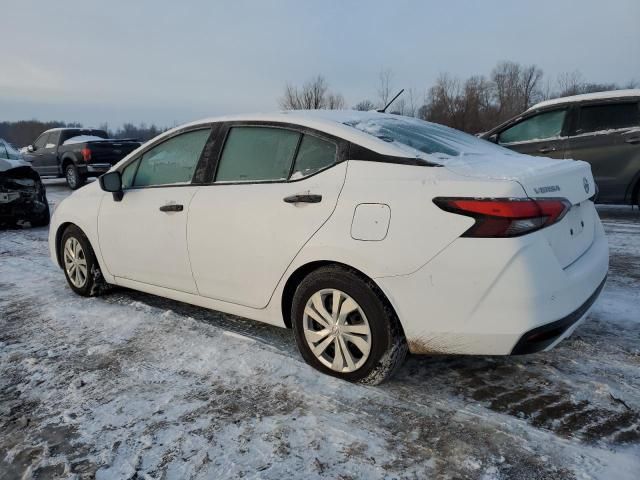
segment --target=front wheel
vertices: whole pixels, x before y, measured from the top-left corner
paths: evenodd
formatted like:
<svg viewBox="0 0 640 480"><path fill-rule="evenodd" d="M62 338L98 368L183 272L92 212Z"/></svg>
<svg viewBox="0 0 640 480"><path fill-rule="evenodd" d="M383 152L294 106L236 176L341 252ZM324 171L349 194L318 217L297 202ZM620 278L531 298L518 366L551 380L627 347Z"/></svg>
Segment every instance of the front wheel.
<svg viewBox="0 0 640 480"><path fill-rule="evenodd" d="M77 227L72 225L65 230L60 244L63 268L67 281L72 290L76 293L83 296L93 296L99 293L104 285L104 281L101 274L98 263L92 248L88 240L82 231Z"/></svg>
<svg viewBox="0 0 640 480"><path fill-rule="evenodd" d="M298 347L305 361L320 371L349 381L375 385L391 377L404 360L407 353L407 344L398 319L390 305L386 302L373 282L360 277L356 272L339 266L322 267L308 275L298 287L294 296L292 311L293 327Z"/></svg>
<svg viewBox="0 0 640 480"><path fill-rule="evenodd" d="M74 164L70 163L65 168L65 177L67 185L73 190L80 188L85 182L85 178L79 173L77 168Z"/></svg>

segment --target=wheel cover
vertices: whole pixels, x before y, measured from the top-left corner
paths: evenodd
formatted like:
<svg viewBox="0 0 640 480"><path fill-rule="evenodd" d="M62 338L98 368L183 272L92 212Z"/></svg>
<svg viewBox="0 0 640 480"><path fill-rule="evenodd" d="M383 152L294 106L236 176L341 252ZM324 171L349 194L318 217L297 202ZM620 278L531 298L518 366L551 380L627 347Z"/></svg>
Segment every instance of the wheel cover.
<svg viewBox="0 0 640 480"><path fill-rule="evenodd" d="M334 371L342 373L349 373L357 370L368 360L371 349L371 330L365 314L355 300L344 292L334 289L324 289L317 292L310 297L305 307L303 317L303 329L306 341L314 356L324 365Z"/></svg>
<svg viewBox="0 0 640 480"><path fill-rule="evenodd" d="M68 184L72 187L76 185L76 178L75 169L71 166L66 168L66 177Z"/></svg>
<svg viewBox="0 0 640 480"><path fill-rule="evenodd" d="M85 253L79 241L75 237L71 237L66 240L64 248L64 262L65 268L69 281L77 288L81 288L86 284L88 276L87 262Z"/></svg>

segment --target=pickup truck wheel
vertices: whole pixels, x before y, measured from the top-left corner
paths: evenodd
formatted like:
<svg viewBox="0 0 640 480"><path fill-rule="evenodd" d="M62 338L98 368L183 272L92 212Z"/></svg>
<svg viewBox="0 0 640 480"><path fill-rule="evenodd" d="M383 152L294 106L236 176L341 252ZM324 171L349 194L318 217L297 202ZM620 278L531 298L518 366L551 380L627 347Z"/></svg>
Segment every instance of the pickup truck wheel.
<svg viewBox="0 0 640 480"><path fill-rule="evenodd" d="M73 190L80 188L85 182L85 178L81 176L78 170L74 164L70 163L65 168L65 176L67 185Z"/></svg>

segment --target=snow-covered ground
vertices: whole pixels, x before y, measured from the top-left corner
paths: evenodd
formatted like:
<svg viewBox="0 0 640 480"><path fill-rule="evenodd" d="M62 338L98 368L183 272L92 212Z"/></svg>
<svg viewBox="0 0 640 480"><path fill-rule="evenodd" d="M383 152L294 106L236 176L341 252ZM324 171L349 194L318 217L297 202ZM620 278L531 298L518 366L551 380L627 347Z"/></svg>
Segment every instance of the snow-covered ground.
<svg viewBox="0 0 640 480"><path fill-rule="evenodd" d="M640 213L627 207L601 207L611 246L611 271L607 287L588 321L554 351L523 357L411 357L393 381L378 387L355 386L320 374L304 364L288 331L128 290L116 290L100 298L84 299L73 294L47 255L47 228L0 231L0 479L27 478L169 479L196 478L401 478L640 479ZM55 204L70 192L58 181L47 181L50 201Z"/></svg>

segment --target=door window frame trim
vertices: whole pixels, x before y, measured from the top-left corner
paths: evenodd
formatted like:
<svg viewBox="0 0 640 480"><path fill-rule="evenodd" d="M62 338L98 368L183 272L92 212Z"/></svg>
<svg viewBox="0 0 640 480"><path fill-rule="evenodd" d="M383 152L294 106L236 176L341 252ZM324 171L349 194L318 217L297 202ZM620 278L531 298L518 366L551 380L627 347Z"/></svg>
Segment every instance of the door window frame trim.
<svg viewBox="0 0 640 480"><path fill-rule="evenodd" d="M153 188L188 187L195 186L202 184L195 181L202 163L205 152L212 141L215 141L218 124L214 123L207 123L190 126L179 129L167 136L153 140L138 153L117 169L121 174L131 164L139 160L132 178L132 186L122 190L126 192L137 190ZM191 179L188 183L172 184L165 184L141 186L137 186L133 185L139 169L143 156L154 148L180 135L196 131L210 129L210 134L204 145L197 162Z"/></svg>
<svg viewBox="0 0 640 480"><path fill-rule="evenodd" d="M210 169L210 176L207 177L207 182L203 185L235 185L293 183L303 181L327 170L347 160L349 148L349 142L341 138L307 127L296 124L284 122L264 121L245 121L240 120L224 122L221 127L220 137L222 138ZM230 181L226 181L216 182L215 180L224 149L230 132L233 127L245 127L274 128L288 130L299 134L298 141L290 165L288 177L284 179L264 180ZM335 160L330 164L308 175L295 179L291 179L292 174L302 141L305 135L310 135L333 144L336 148L336 153Z"/></svg>

